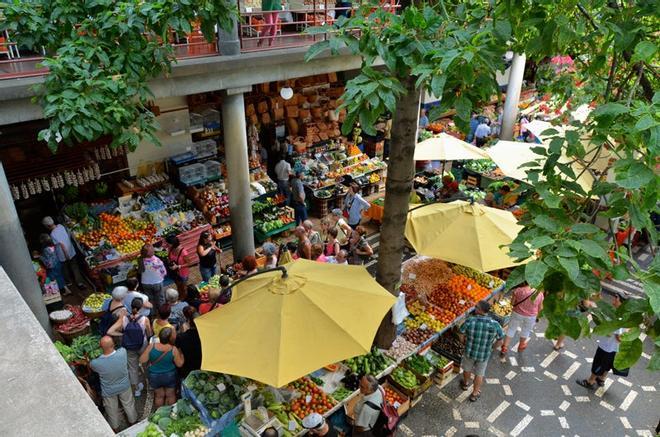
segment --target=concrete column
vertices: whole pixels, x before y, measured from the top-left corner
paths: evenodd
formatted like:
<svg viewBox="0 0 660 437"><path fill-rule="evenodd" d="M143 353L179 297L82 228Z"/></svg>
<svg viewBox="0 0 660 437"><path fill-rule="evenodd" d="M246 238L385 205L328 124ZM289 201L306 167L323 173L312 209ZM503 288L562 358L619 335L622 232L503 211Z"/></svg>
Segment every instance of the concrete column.
<svg viewBox="0 0 660 437"><path fill-rule="evenodd" d="M229 56L234 55L240 55L240 43L239 34L238 17L235 17L232 21L232 26L230 30L225 30L218 26L218 49L220 54ZM229 0L233 8L238 9L237 0Z"/></svg>
<svg viewBox="0 0 660 437"><path fill-rule="evenodd" d="M231 217L233 252L235 260L240 261L245 255L254 255L255 251L254 240L249 168L247 136L243 92L249 92L251 87L227 90L222 100L222 115L224 134L225 157L227 169L229 201Z"/></svg>
<svg viewBox="0 0 660 437"><path fill-rule="evenodd" d="M51 331L48 314L43 300L42 291L33 268L30 254L15 207L3 166L0 162L0 263L28 306L45 331L50 335Z"/></svg>
<svg viewBox="0 0 660 437"><path fill-rule="evenodd" d="M500 136L501 140L512 140L514 128L518 115L518 107L524 74L526 57L525 54L514 54L510 70L505 103L503 111L503 118Z"/></svg>

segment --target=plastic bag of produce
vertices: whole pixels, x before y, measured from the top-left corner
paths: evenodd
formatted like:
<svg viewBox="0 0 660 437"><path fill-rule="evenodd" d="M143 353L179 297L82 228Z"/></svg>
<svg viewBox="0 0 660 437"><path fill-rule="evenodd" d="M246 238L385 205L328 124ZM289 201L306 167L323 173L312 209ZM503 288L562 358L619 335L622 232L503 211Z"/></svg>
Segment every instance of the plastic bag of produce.
<svg viewBox="0 0 660 437"><path fill-rule="evenodd" d="M400 292L395 303L392 308L392 324L398 325L403 322L403 320L409 316L409 313L406 307L405 300L405 294Z"/></svg>

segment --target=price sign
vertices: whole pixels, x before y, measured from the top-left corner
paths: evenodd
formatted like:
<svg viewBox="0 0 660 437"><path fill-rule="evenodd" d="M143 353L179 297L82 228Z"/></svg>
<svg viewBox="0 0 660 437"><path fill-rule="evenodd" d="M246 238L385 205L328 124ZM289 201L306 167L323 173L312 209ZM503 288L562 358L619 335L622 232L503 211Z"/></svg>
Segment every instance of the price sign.
<svg viewBox="0 0 660 437"><path fill-rule="evenodd" d="M471 290L472 289L472 285L470 283L467 287L467 290Z"/></svg>
<svg viewBox="0 0 660 437"><path fill-rule="evenodd" d="M425 323L421 325L420 324L420 329L424 330L427 329L427 325Z"/></svg>
<svg viewBox="0 0 660 437"><path fill-rule="evenodd" d="M397 401L396 400L393 404L394 408L398 409L399 408L401 404Z"/></svg>
<svg viewBox="0 0 660 437"><path fill-rule="evenodd" d="M255 384L251 384L247 386L247 390L250 392L256 391L257 387Z"/></svg>
<svg viewBox="0 0 660 437"><path fill-rule="evenodd" d="M305 400L306 403L310 403L312 399L312 396L310 395L306 395Z"/></svg>
<svg viewBox="0 0 660 437"><path fill-rule="evenodd" d="M409 279L413 280L416 279L416 274L412 273L409 274Z"/></svg>
<svg viewBox="0 0 660 437"><path fill-rule="evenodd" d="M489 288L491 288L491 290L494 286L494 282L492 279L489 283Z"/></svg>
<svg viewBox="0 0 660 437"><path fill-rule="evenodd" d="M462 300L460 300L459 303L461 305L465 305L466 301Z"/></svg>
<svg viewBox="0 0 660 437"><path fill-rule="evenodd" d="M247 13L249 13L253 12L253 8L251 7L246 7L245 9Z"/></svg>
<svg viewBox="0 0 660 437"><path fill-rule="evenodd" d="M288 425L288 430L291 431L295 431L297 427L297 425L295 421L293 420L289 420Z"/></svg>
<svg viewBox="0 0 660 437"><path fill-rule="evenodd" d="M226 387L224 383L220 383L216 386L220 393L224 392L226 389Z"/></svg>
<svg viewBox="0 0 660 437"><path fill-rule="evenodd" d="M241 394L241 399L243 402L245 414L245 416L249 416L251 413L251 402L252 394L253 393L249 392L242 395Z"/></svg>
<svg viewBox="0 0 660 437"><path fill-rule="evenodd" d="M323 10L325 5L324 4L320 4L318 5L319 9Z"/></svg>

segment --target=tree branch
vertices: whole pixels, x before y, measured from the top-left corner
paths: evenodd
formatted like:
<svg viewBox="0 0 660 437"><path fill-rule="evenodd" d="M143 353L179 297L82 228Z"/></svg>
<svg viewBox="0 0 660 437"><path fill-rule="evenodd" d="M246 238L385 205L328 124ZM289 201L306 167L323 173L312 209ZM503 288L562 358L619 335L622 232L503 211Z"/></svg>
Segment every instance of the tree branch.
<svg viewBox="0 0 660 437"><path fill-rule="evenodd" d="M613 55L612 65L611 66L608 79L604 98L605 102L608 102L610 97L613 85L615 75L618 65L618 57L616 51Z"/></svg>
<svg viewBox="0 0 660 437"><path fill-rule="evenodd" d="M583 6L579 3L577 5L578 9L581 13L589 22L593 28L595 30L599 30L599 27L593 18Z"/></svg>

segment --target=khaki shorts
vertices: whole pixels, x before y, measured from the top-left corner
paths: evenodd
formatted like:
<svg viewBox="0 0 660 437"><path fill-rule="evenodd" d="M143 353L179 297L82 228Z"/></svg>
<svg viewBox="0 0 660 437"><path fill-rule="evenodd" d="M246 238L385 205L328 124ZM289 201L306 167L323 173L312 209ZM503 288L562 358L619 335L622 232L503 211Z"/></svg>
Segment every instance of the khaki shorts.
<svg viewBox="0 0 660 437"><path fill-rule="evenodd" d="M477 376L484 376L487 366L488 362L487 360L483 361L477 361L464 356L461 361L461 368L465 371L473 373Z"/></svg>

